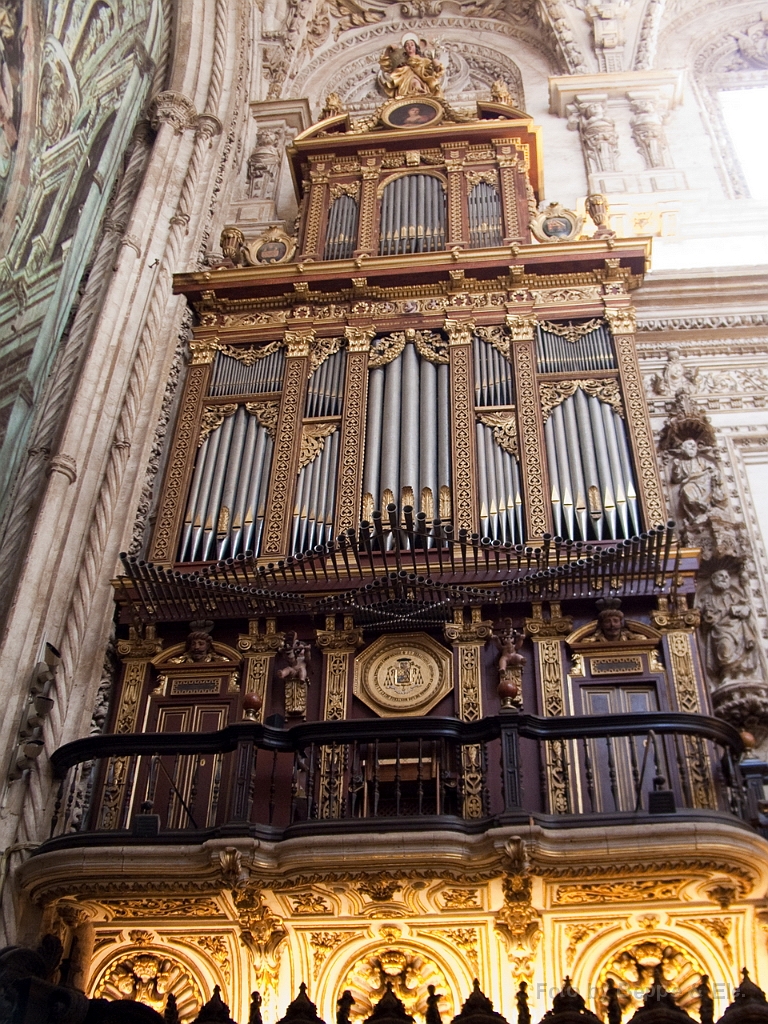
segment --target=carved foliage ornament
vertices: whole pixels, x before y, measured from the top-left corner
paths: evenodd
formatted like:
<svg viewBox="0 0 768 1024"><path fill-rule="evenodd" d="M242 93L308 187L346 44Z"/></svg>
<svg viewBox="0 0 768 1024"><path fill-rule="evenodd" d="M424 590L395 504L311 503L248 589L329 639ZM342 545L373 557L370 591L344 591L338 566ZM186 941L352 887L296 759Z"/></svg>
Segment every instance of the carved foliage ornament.
<svg viewBox="0 0 768 1024"><path fill-rule="evenodd" d="M585 336L603 325L604 321L600 319L594 319L582 324L575 324L569 323L565 324L546 321L541 321L540 324L541 329L547 332L561 337L574 344L581 340Z"/></svg>
<svg viewBox="0 0 768 1024"><path fill-rule="evenodd" d="M494 441L504 450L517 458L519 451L515 411L508 412L492 412L478 414L478 420L493 429Z"/></svg>
<svg viewBox="0 0 768 1024"><path fill-rule="evenodd" d="M302 428L301 445L299 461L299 470L310 464L323 450L326 439L338 429L338 422L320 422L305 423Z"/></svg>
<svg viewBox="0 0 768 1024"><path fill-rule="evenodd" d="M560 381L553 383L539 383L543 414L546 421L554 408L573 395L580 388L587 394L611 405L615 412L623 418L624 414L618 382L614 380L579 379L573 380Z"/></svg>
<svg viewBox="0 0 768 1024"><path fill-rule="evenodd" d="M395 996L401 1000L408 1015L418 1014L421 1019L428 1008L428 986L432 984L441 995L440 1010L445 1019L451 1019L455 1011L451 989L447 981L445 969L431 954L429 958L422 953L398 941L393 928L393 945L361 957L348 971L339 986L338 997L346 989L350 990L356 1002L351 1008L350 1016L353 1021L367 1019L386 991L387 983L391 983Z"/></svg>
<svg viewBox="0 0 768 1024"><path fill-rule="evenodd" d="M612 953L599 972L597 982L597 992L604 992L608 979L612 979L618 990L619 1003L625 1014L630 1016L643 1005L643 997L654 982L654 970L660 970L663 986L672 993L677 1006L686 1011L698 1011L699 1002L698 987L704 972L697 958L677 941L671 942L665 937L651 936L633 944L624 945Z"/></svg>

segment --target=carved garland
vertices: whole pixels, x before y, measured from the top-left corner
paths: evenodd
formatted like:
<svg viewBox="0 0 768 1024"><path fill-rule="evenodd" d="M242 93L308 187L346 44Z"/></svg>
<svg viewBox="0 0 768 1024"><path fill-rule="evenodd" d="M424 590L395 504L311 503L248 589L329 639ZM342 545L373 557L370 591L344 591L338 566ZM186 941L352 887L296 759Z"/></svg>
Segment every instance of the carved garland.
<svg viewBox="0 0 768 1024"><path fill-rule="evenodd" d="M466 174L466 178L469 189L476 187L479 183L485 183L498 190L498 175L496 171L492 170L486 171L471 171Z"/></svg>
<svg viewBox="0 0 768 1024"><path fill-rule="evenodd" d="M543 415L546 421L553 410L566 399L574 395L578 389L583 390L586 394L597 398L602 402L609 403L617 414L624 418L624 412L618 382L614 380L577 379L561 381L554 383L539 383Z"/></svg>
<svg viewBox="0 0 768 1024"><path fill-rule="evenodd" d="M603 319L593 319L584 324L559 324L547 321L540 321L540 325L541 329L561 337L574 344L582 338L604 324Z"/></svg>
<svg viewBox="0 0 768 1024"><path fill-rule="evenodd" d="M242 348L219 344L215 346L221 354L239 361L248 366L253 365L260 360L272 354L285 346L285 339L280 339L258 347Z"/></svg>
<svg viewBox="0 0 768 1024"><path fill-rule="evenodd" d="M360 193L360 185L359 181L348 183L336 183L330 186L330 199L331 203L342 196L349 196L358 201Z"/></svg>
<svg viewBox="0 0 768 1024"><path fill-rule="evenodd" d="M232 416L237 411L238 405L236 404L229 404L210 406L206 406L203 411L201 422L201 426L197 446L199 448L213 431L221 426L225 418Z"/></svg>

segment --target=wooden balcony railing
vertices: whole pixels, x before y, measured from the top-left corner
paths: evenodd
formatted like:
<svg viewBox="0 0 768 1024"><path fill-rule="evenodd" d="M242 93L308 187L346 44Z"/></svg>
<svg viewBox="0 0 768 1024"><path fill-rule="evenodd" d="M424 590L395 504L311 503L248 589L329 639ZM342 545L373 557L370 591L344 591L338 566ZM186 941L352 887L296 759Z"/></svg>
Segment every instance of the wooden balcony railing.
<svg viewBox="0 0 768 1024"><path fill-rule="evenodd" d="M738 761L744 747L737 732L719 719L677 712L552 718L510 712L472 724L440 717L310 723L284 730L246 721L213 733L102 735L78 740L55 751L51 762L61 782L51 833L54 843L100 843L130 839L167 842L234 834L280 838L307 832L408 830L443 827L474 831L536 817L561 827L665 814L720 815L751 822L754 817Z"/></svg>

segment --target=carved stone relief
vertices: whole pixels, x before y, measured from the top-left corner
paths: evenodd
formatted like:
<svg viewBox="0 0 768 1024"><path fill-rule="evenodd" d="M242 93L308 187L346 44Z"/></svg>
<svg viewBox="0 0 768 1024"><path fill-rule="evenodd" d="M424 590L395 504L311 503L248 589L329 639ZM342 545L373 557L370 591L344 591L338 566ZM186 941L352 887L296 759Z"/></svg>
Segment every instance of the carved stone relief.
<svg viewBox="0 0 768 1024"><path fill-rule="evenodd" d="M567 105L568 120L566 125L570 130L578 131L581 139L586 164L589 173L612 172L618 171L618 136L615 123L607 114L607 96L602 94L592 96L577 97L574 103Z"/></svg>
<svg viewBox="0 0 768 1024"><path fill-rule="evenodd" d="M123 951L102 970L93 988L93 997L115 1000L132 1000L143 1003L161 1014L165 1011L169 994L175 995L180 1017L185 1020L193 1019L203 1004L199 982L188 968L183 964L168 950L142 948L132 951Z"/></svg>

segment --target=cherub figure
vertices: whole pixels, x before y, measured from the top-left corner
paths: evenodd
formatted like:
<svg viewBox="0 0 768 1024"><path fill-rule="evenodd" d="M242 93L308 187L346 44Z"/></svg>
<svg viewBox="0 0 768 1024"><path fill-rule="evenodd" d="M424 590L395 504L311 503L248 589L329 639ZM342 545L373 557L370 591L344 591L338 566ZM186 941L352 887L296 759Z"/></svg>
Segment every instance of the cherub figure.
<svg viewBox="0 0 768 1024"><path fill-rule="evenodd" d="M400 47L389 45L379 59L381 70L378 77L379 82L385 94L391 98L420 95L442 96L441 81L444 71L443 65L435 59L423 53L417 36L411 33L403 36Z"/></svg>
<svg viewBox="0 0 768 1024"><path fill-rule="evenodd" d="M499 650L500 654L497 664L500 678L506 678L509 672L519 673L526 659L519 651L524 641L524 635L512 627L510 619L505 619L504 628L500 635L493 635L494 642Z"/></svg>
<svg viewBox="0 0 768 1024"><path fill-rule="evenodd" d="M275 678L285 683L285 704L286 714L290 717L306 717L306 709L307 689L309 684L308 673L308 666L310 658L311 645L300 641L295 631L288 634L282 649L288 663L287 667L275 671Z"/></svg>

